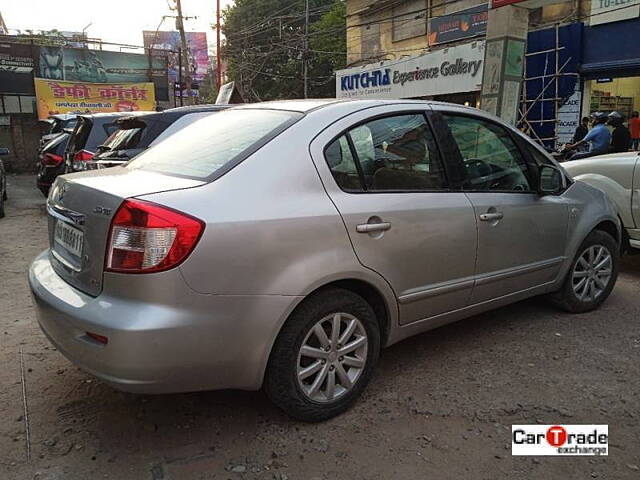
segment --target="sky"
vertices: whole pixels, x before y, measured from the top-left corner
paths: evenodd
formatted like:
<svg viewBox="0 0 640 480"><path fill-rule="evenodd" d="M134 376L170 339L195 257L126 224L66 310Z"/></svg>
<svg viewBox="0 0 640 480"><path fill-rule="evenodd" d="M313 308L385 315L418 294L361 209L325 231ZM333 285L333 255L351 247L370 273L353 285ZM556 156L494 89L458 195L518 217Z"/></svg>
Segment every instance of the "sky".
<svg viewBox="0 0 640 480"><path fill-rule="evenodd" d="M17 29L47 30L56 29L60 31L82 31L84 27L91 23L86 31L89 38L99 38L104 41L142 46L142 30L157 30L163 15L176 15L169 8L169 3L174 4L172 0L0 0L0 11L11 34L17 33ZM183 16L194 16L198 18L185 21L185 31L206 31L209 45L215 45L215 32L210 25L215 23L216 0L182 0ZM175 30L175 19L166 18L159 30ZM222 9L234 0L221 0Z"/></svg>

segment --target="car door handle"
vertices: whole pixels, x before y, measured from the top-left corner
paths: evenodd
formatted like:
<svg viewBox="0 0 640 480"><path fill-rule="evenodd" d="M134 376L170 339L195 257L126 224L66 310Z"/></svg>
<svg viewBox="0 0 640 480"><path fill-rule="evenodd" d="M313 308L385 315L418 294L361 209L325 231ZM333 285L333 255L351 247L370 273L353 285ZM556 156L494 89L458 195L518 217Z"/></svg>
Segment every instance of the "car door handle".
<svg viewBox="0 0 640 480"><path fill-rule="evenodd" d="M361 224L356 226L356 231L359 233L368 233L388 231L391 227L391 223L387 222L381 222L379 223L373 223Z"/></svg>
<svg viewBox="0 0 640 480"><path fill-rule="evenodd" d="M484 222L488 222L497 221L503 219L504 215L500 212L496 212L494 213L488 213L480 214L479 216L480 220Z"/></svg>

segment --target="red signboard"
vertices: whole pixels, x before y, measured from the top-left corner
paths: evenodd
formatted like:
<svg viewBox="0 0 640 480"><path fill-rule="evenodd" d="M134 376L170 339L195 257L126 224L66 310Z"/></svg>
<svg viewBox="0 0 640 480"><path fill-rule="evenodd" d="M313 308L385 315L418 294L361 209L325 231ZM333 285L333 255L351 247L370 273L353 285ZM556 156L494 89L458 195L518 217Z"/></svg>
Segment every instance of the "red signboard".
<svg viewBox="0 0 640 480"><path fill-rule="evenodd" d="M508 5L521 2L525 0L492 0L491 4L491 8L499 8Z"/></svg>

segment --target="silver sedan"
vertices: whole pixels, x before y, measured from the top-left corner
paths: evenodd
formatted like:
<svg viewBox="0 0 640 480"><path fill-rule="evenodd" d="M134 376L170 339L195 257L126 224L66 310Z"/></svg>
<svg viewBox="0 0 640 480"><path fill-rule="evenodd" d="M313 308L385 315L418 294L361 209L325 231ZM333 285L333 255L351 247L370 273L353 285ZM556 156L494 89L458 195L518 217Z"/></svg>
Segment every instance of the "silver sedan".
<svg viewBox="0 0 640 480"><path fill-rule="evenodd" d="M193 123L121 167L57 178L48 199L50 248L35 259L28 274L42 329L56 347L73 362L119 390L153 393L215 389L264 389L276 404L296 418L316 422L344 412L370 381L381 348L430 329L533 296L544 294L569 313L595 310L609 295L617 278L621 232L615 210L601 191L570 179L553 160L521 133L478 110L452 105L414 101L327 101L281 102L239 106Z"/></svg>

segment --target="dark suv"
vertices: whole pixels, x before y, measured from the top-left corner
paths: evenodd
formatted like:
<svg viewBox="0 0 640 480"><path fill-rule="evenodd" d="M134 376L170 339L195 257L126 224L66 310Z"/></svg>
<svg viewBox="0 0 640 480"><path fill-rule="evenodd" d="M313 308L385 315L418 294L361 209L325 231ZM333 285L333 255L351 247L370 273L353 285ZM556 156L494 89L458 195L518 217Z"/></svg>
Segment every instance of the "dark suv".
<svg viewBox="0 0 640 480"><path fill-rule="evenodd" d="M39 150L38 171L36 182L38 189L47 197L51 186L58 175L65 174L64 154L71 134L67 132L63 132L47 143Z"/></svg>
<svg viewBox="0 0 640 480"><path fill-rule="evenodd" d="M65 167L65 173L86 170L86 163L91 161L98 149L110 135L118 129L116 122L119 118L144 114L149 112L114 112L112 113L102 113L79 115L76 125L70 138L64 155Z"/></svg>
<svg viewBox="0 0 640 480"><path fill-rule="evenodd" d="M45 121L49 126L45 133L40 140L40 148L44 147L48 143L55 138L67 131L67 132L72 131L76 124L77 120L77 114L56 114L48 117Z"/></svg>
<svg viewBox="0 0 640 480"><path fill-rule="evenodd" d="M111 167L125 163L148 148L158 143L182 128L203 117L209 115L228 107L217 105L200 105L194 106L180 107L163 111L119 118L115 120L117 129L99 147L91 162L85 162L85 169L94 169Z"/></svg>

